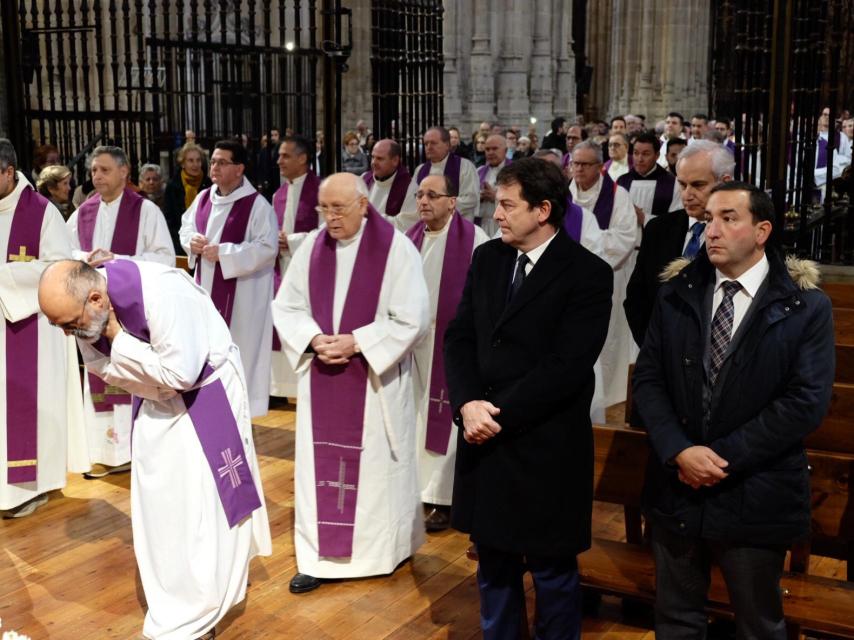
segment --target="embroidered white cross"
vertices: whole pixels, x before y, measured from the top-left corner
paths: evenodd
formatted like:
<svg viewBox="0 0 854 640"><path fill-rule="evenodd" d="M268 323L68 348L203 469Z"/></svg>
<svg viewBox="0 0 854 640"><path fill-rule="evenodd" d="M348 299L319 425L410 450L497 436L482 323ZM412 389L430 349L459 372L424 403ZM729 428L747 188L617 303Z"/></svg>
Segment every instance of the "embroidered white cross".
<svg viewBox="0 0 854 640"><path fill-rule="evenodd" d="M446 390L442 389L438 398L430 398L430 401L438 403L438 414L441 414L443 409L443 405L450 405L450 401L445 399L445 391Z"/></svg>
<svg viewBox="0 0 854 640"><path fill-rule="evenodd" d="M343 513L344 507L345 491L350 490L356 491L356 486L352 484L348 484L344 483L346 464L342 458L339 458L339 474L338 481L327 481L325 485L339 489L338 490L338 497L337 508L339 513Z"/></svg>
<svg viewBox="0 0 854 640"><path fill-rule="evenodd" d="M218 468L219 477L223 477L228 476L232 486L232 488L236 488L242 483L237 470L238 467L244 464L242 456L238 455L235 459L232 455L230 448L221 451L221 455L225 464L221 467Z"/></svg>

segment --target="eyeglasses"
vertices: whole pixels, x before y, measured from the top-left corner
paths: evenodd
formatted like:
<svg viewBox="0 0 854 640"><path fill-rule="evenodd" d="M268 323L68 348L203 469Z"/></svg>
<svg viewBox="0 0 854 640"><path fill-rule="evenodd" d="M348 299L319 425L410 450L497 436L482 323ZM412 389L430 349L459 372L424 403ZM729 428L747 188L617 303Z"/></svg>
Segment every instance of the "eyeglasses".
<svg viewBox="0 0 854 640"><path fill-rule="evenodd" d="M574 168L584 168L591 167L595 166L599 164L598 162L588 162L572 161L571 164Z"/></svg>
<svg viewBox="0 0 854 640"><path fill-rule="evenodd" d="M214 159L209 162L212 167L218 167L241 164L235 162L219 159Z"/></svg>
<svg viewBox="0 0 854 640"><path fill-rule="evenodd" d="M341 217L351 205L364 196L359 195L348 203L344 204L324 205L320 205L315 208L317 213L326 217L335 216Z"/></svg>
<svg viewBox="0 0 854 640"><path fill-rule="evenodd" d="M80 312L75 320L65 323L56 323L52 321L49 321L49 325L60 329L64 331L71 331L79 329L88 302L88 298L84 300L84 301Z"/></svg>
<svg viewBox="0 0 854 640"><path fill-rule="evenodd" d="M437 193L433 191L422 191L418 190L415 194L416 199L419 200L425 197L429 200L433 201L443 197L456 197L448 194Z"/></svg>

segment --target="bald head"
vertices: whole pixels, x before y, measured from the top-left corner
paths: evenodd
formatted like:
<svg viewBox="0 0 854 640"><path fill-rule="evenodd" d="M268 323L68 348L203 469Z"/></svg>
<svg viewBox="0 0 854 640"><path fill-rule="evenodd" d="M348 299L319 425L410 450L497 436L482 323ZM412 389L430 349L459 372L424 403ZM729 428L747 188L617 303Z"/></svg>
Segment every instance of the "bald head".
<svg viewBox="0 0 854 640"><path fill-rule="evenodd" d="M366 215L368 208L368 191L363 180L354 174L346 173L337 173L328 177L321 182L318 194L318 207L323 213L327 226L327 233L336 240L345 240L354 236L360 230L362 218Z"/></svg>
<svg viewBox="0 0 854 640"><path fill-rule="evenodd" d="M400 163L401 150L400 146L396 141L389 139L382 139L375 144L371 152L371 167L375 179L382 180L386 179L396 172Z"/></svg>
<svg viewBox="0 0 854 640"><path fill-rule="evenodd" d="M501 135L490 135L485 142L484 149L486 162L491 166L498 166L505 159L507 146L507 142L505 137Z"/></svg>
<svg viewBox="0 0 854 640"><path fill-rule="evenodd" d="M63 260L50 264L41 275L38 292L39 306L50 322L60 328L68 335L73 335L87 342L94 342L101 336L109 318L110 304L106 289L106 281L104 276L83 261Z"/></svg>

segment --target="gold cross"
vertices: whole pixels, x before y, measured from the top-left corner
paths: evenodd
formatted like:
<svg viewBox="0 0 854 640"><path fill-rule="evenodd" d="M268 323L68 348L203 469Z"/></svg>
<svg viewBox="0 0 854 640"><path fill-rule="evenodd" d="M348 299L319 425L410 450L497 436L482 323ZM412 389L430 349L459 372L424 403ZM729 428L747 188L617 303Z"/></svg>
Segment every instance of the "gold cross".
<svg viewBox="0 0 854 640"><path fill-rule="evenodd" d="M20 262L28 262L36 259L36 257L27 255L27 246L19 246L19 254L9 254L8 259L9 261Z"/></svg>

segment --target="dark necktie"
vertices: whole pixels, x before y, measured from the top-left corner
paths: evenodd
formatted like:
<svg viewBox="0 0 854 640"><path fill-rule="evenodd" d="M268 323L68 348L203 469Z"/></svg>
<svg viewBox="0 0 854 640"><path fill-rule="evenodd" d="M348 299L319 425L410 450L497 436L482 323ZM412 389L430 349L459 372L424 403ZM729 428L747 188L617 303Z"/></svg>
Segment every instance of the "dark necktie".
<svg viewBox="0 0 854 640"><path fill-rule="evenodd" d="M704 230L707 223L696 222L691 229L691 237L683 253L683 257L693 259L699 251L701 244L700 237Z"/></svg>
<svg viewBox="0 0 854 640"><path fill-rule="evenodd" d="M516 294L522 286L526 277L526 266L530 261L527 255L523 253L517 258L517 262L513 280L511 284L509 298L511 301L515 296Z"/></svg>
<svg viewBox="0 0 854 640"><path fill-rule="evenodd" d="M710 360L709 374L711 386L714 386L719 372L723 364L732 336L734 310L733 297L742 287L738 281L725 281L721 285L723 289L723 298L714 315L711 327Z"/></svg>

